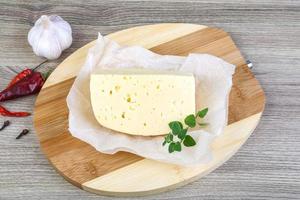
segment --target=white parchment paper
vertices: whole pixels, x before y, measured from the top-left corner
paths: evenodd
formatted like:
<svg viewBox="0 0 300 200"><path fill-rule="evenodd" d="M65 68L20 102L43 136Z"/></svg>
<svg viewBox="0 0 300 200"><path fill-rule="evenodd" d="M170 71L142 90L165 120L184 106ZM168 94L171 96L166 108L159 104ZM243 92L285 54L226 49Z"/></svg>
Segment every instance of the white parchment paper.
<svg viewBox="0 0 300 200"><path fill-rule="evenodd" d="M69 110L69 131L75 137L93 146L98 151L109 154L113 154L119 151L124 151L133 153L143 157L164 162L187 166L206 163L211 159L211 155L210 145L214 138L221 134L227 123L228 96L232 85L232 76L236 67L228 63L221 59L211 55L205 54L191 54L186 57L173 56L167 55L164 56L156 54L144 48L137 46L121 46L108 38L102 37L100 33L95 46L90 49L84 65L81 69L67 97L67 103ZM208 107L209 111L203 122L209 123L209 125L203 129L189 132L198 144L192 147L183 147L182 151L170 154L166 146L162 146L163 136L150 137L140 136L133 136L112 131L101 126L95 118L91 106L89 85L91 73L97 73L97 70L109 68L138 68L136 67L163 70L190 72L194 74L196 81L196 105L198 110Z"/></svg>

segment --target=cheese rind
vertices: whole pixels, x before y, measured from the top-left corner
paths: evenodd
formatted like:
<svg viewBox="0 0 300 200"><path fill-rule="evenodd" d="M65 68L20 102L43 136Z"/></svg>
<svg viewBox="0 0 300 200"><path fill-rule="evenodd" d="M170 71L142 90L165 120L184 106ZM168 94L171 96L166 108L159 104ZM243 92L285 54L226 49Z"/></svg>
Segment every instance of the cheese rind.
<svg viewBox="0 0 300 200"><path fill-rule="evenodd" d="M145 72L134 73L128 72L120 73L105 72L91 75L90 85L91 101L95 117L100 124L105 127L116 131L134 135L150 136L167 134L171 131L167 124L172 121L183 121L186 115L195 113L195 81L193 75L169 74L161 74Z"/></svg>

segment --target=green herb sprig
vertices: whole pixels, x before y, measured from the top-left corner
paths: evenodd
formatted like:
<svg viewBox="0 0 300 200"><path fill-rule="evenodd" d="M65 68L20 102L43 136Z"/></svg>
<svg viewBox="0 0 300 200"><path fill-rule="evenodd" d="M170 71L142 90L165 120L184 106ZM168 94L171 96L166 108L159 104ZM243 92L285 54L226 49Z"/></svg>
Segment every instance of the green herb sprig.
<svg viewBox="0 0 300 200"><path fill-rule="evenodd" d="M168 124L171 130L171 132L166 135L164 139L163 145L164 147L167 143L169 145L168 148L169 153L172 153L176 151L179 152L182 150L182 144L186 147L191 147L195 145L196 145L196 141L194 140L192 136L188 135L187 134L188 129L196 127L196 123L197 124L202 127L206 126L208 124L204 123L199 123L197 122L197 118L204 118L208 112L208 108L206 108L202 110L197 112L196 115L192 114L188 115L184 120L185 125L187 125L187 127L183 127L183 124L179 121L173 121ZM177 137L179 139L175 140L173 140Z"/></svg>

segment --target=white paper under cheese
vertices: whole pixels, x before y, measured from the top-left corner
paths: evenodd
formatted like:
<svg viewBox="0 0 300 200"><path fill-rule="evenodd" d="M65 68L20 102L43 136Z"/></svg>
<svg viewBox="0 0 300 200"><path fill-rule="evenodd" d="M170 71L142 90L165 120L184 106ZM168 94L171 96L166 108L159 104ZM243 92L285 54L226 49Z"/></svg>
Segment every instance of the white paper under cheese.
<svg viewBox="0 0 300 200"><path fill-rule="evenodd" d="M165 74L133 73L115 74L106 72L101 74L92 74L90 83L91 101L95 117L100 124L105 127L113 130L129 134L146 136L167 134L170 130L167 124L171 121L183 121L185 116L195 113L195 81L193 75Z"/></svg>

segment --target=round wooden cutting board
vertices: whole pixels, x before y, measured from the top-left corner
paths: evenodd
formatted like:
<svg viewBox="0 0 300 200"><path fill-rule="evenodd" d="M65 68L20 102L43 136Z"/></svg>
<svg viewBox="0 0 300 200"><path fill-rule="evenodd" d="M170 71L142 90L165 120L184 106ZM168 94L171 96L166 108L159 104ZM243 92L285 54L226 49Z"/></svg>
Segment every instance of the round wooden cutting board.
<svg viewBox="0 0 300 200"><path fill-rule="evenodd" d="M57 171L66 179L75 185L87 191L104 195L123 196L132 196L152 194L169 190L186 184L207 174L221 165L233 155L238 150L251 134L259 122L265 103L265 95L259 83L246 65L245 61L229 35L221 29L192 24L158 24L131 28L107 35L122 45L140 45L156 53L186 56L190 53L208 53L222 58L228 62L237 66L233 79L233 86L230 94L228 124L223 134L212 143L213 160L207 164L188 168L159 162L143 158L136 155L124 152L120 152L113 155L104 154L97 151L89 145L71 136L68 130L68 109L66 103L66 97L78 72L84 63L88 50L95 43L92 42L79 49L60 64L47 80L36 101L35 107L34 124L43 152Z"/></svg>

